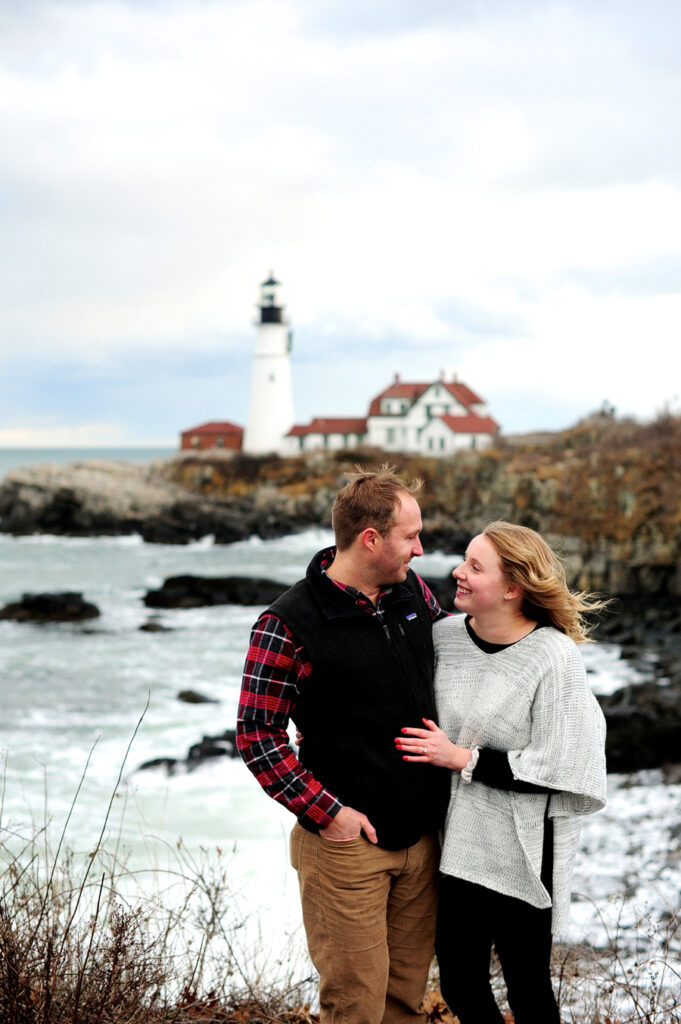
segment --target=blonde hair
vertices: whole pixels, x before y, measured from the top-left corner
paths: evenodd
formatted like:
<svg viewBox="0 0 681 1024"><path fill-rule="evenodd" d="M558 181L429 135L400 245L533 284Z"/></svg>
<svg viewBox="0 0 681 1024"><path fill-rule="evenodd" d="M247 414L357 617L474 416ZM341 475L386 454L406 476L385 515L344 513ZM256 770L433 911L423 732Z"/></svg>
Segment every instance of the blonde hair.
<svg viewBox="0 0 681 1024"><path fill-rule="evenodd" d="M567 585L564 566L557 555L538 533L530 528L502 521L495 521L484 528L483 534L492 544L499 556L504 574L512 583L522 588L522 612L529 619L556 628L577 643L589 642L594 625L585 619L585 614L599 611L608 603L589 592L571 592Z"/></svg>
<svg viewBox="0 0 681 1024"><path fill-rule="evenodd" d="M348 475L349 481L337 494L332 511L332 523L338 551L347 550L361 531L372 526L383 537L387 536L394 523L402 495L416 495L423 485L421 478L407 483L396 472L394 467L384 463L376 472L366 472L356 466L356 472Z"/></svg>

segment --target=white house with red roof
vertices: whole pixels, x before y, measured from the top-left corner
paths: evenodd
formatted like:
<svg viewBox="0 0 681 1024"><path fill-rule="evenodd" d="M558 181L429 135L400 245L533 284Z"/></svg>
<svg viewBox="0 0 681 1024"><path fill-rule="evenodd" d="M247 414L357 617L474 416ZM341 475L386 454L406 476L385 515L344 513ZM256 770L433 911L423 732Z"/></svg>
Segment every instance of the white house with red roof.
<svg viewBox="0 0 681 1024"><path fill-rule="evenodd" d="M287 434L289 453L322 448L335 449L352 448L365 442L367 418L347 417L345 418L314 418L308 425L296 425Z"/></svg>
<svg viewBox="0 0 681 1024"><path fill-rule="evenodd" d="M331 449L350 448L362 444L390 451L404 451L436 456L442 456L464 449L481 449L492 443L500 428L496 421L490 416L483 400L466 385L458 381L456 375L443 372L437 380L429 382L403 382L397 373L391 385L373 399L366 418L315 418L307 425L296 425L286 434L289 454L321 448Z"/></svg>

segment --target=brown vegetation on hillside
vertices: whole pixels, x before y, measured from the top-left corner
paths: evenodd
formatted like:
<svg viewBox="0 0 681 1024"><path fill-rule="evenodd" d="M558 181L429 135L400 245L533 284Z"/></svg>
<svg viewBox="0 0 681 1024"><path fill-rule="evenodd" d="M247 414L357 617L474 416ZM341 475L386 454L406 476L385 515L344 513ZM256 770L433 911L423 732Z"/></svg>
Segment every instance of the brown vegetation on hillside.
<svg viewBox="0 0 681 1024"><path fill-rule="evenodd" d="M357 464L372 467L388 461L407 476L421 476L426 484L421 503L426 517L444 517L461 531L471 532L493 518L507 518L555 534L578 537L586 541L629 541L654 534L660 539L681 547L681 418L664 415L647 425L605 416L593 417L564 432L508 442L503 439L482 452L466 451L441 459L364 449L338 452L315 452L291 458L238 456L231 457L209 452L181 457L171 463L168 472L188 489L218 498L266 493L268 489L291 498L321 490L333 494L342 481L343 474Z"/></svg>

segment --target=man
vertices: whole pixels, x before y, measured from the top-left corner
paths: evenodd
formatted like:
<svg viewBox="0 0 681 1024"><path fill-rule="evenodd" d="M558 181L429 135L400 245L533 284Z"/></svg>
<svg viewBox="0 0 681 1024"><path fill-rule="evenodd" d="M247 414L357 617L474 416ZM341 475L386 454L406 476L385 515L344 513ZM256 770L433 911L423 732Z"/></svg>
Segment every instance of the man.
<svg viewBox="0 0 681 1024"><path fill-rule="evenodd" d="M386 466L376 473L357 473L336 497L331 518L337 547L317 553L305 576L261 615L253 629L244 672L237 728L237 744L245 761L267 793L298 817L291 836L291 860L299 876L304 921L310 954L320 976L321 1024L402 1024L418 1020L432 954L435 922L438 850L435 831L442 824L449 794L449 773L431 766L404 763L394 743L402 727L434 718L432 622L445 614L423 581L408 566L420 554L421 515L415 496L422 482L407 484ZM298 758L288 744L289 718L303 735Z"/></svg>

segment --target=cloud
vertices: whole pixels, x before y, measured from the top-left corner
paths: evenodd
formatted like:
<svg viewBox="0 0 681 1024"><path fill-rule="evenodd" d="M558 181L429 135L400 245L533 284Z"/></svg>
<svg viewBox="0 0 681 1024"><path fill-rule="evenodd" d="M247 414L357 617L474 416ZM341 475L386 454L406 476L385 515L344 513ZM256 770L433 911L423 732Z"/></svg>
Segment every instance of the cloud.
<svg viewBox="0 0 681 1024"><path fill-rule="evenodd" d="M654 0L644 9L632 2L409 2L306 0L179 0L175 2L64 2L0 3L0 130L5 144L0 172L0 372L5 382L4 429L29 429L47 408L54 424L119 423L126 437L173 439L181 427L213 416L245 421L257 284L272 267L283 280L296 339L293 362L297 415L359 413L396 372L424 378L450 366L485 396L506 430L563 425L608 397L616 406L650 416L664 401L666 384L679 370L675 272L681 259L681 141L674 129L681 82L674 42L681 28L681 8Z"/></svg>
<svg viewBox="0 0 681 1024"><path fill-rule="evenodd" d="M31 427L23 427L11 429L0 429L0 446L4 448L79 448L127 446L125 432L118 423L110 423L100 420L89 423L80 423L73 426L56 425L51 423L42 425L34 423ZM154 445L151 440L148 445Z"/></svg>

